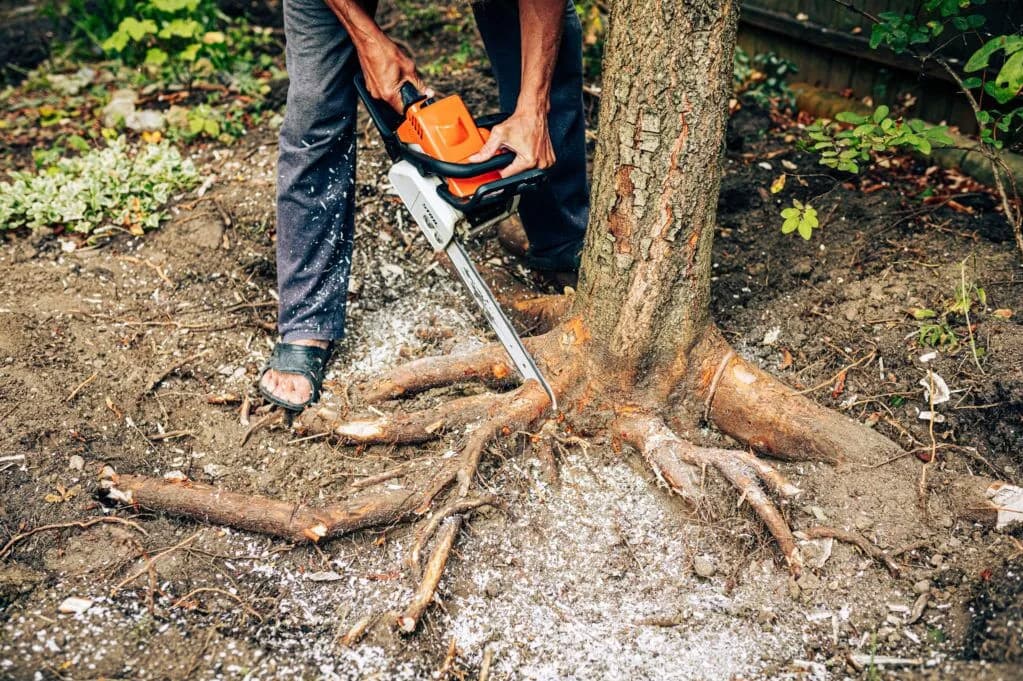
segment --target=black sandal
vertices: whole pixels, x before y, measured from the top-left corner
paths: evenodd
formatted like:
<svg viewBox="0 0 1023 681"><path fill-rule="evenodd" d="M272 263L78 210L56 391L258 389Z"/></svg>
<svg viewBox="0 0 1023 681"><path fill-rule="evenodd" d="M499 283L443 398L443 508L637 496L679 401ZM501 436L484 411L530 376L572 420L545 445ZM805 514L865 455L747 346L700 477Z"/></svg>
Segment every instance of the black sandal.
<svg viewBox="0 0 1023 681"><path fill-rule="evenodd" d="M300 412L307 406L316 402L319 398L328 363L332 353L333 344L326 348L282 342L278 342L257 380L259 393L271 403L291 411ZM271 369L283 373L301 375L310 382L310 398L302 404L296 404L279 398L264 388L262 377Z"/></svg>

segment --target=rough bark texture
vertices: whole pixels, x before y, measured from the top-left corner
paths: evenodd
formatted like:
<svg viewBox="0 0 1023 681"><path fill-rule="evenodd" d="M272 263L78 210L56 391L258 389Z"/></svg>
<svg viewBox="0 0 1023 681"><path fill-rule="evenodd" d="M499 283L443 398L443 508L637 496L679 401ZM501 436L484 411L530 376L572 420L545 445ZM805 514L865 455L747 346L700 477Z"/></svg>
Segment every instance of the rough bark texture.
<svg viewBox="0 0 1023 681"><path fill-rule="evenodd" d="M594 339L594 349L623 370L623 380L669 385L686 371L686 352L702 333L708 321L711 250L719 189L719 164L729 100L737 9L733 1L700 0L689 3L620 2L612 3L611 24L605 48L604 81L591 201L591 215L575 312L584 316Z"/></svg>

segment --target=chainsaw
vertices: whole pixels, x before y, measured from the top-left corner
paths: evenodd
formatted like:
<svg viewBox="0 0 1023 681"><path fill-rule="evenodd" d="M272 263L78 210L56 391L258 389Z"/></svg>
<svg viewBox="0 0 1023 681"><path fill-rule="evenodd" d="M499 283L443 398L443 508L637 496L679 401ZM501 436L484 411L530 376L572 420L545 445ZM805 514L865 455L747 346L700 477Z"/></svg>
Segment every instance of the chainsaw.
<svg viewBox="0 0 1023 681"><path fill-rule="evenodd" d="M465 159L480 150L488 138L490 128L507 118L507 114L495 114L474 120L458 94L441 98L429 97L407 82L400 89L404 115L400 115L388 104L371 96L360 73L355 80L356 87L393 163L387 174L394 189L435 251L445 252L474 301L482 311L523 380L535 379L550 397L552 410L557 408L555 394L469 257L460 239L461 234L470 229L482 229L501 221L517 211L521 195L540 186L546 180L543 171L535 168L503 179L498 172L514 160L514 154L505 151L481 163L466 163Z"/></svg>

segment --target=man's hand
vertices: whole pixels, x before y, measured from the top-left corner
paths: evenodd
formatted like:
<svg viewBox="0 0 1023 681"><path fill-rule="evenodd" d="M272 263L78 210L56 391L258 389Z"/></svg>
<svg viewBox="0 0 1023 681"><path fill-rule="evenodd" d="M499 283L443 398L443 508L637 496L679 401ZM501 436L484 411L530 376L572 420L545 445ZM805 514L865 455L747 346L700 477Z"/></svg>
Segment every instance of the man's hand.
<svg viewBox="0 0 1023 681"><path fill-rule="evenodd" d="M411 59L380 29L373 18L377 4L376 0L325 0L345 28L356 49L368 90L373 97L385 101L399 113L405 113L400 94L400 87L406 81L410 82L421 92L431 97L434 93L425 87Z"/></svg>
<svg viewBox="0 0 1023 681"><path fill-rule="evenodd" d="M556 159L549 135L547 121L546 107L534 109L518 109L507 120L493 128L489 138L480 151L466 159L472 164L488 160L504 148L516 154L515 160L508 166L500 171L502 178L535 168L544 169L553 165Z"/></svg>
<svg viewBox="0 0 1023 681"><path fill-rule="evenodd" d="M433 91L426 88L415 67L414 63L393 41L381 35L375 40L366 42L356 49L368 90L372 96L386 102L399 113L404 113L404 108L400 93L402 83L411 82L421 93L432 97Z"/></svg>

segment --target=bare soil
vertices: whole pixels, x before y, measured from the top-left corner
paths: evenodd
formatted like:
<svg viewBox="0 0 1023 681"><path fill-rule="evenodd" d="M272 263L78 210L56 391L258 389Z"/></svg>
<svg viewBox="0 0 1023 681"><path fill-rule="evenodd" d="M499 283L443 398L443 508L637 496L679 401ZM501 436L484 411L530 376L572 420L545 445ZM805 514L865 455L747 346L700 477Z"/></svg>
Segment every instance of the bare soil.
<svg viewBox="0 0 1023 681"><path fill-rule="evenodd" d="M509 508L483 512L469 525L441 584L441 601L409 639L378 625L354 648L338 640L362 617L402 607L417 583L403 562L412 537L406 528L383 528L313 548L123 508L115 513L138 526L111 523L41 532L15 544L0 562L0 677L15 679L429 678L439 671L476 677L488 649L495 679L969 678L1010 679L1023 676L1020 611L1022 544L1010 534L985 532L935 511L921 524L914 509L887 508L856 527L899 555L906 573L898 579L848 546L818 540L802 546L814 567L794 582L756 520L720 484L722 503L690 510L660 489L644 466L599 437L560 451L560 481L547 476L519 436L494 447L482 473ZM9 235L0 247L0 519L4 539L29 529L112 514L93 498L101 468L158 475L175 470L240 491L316 502L342 494L347 484L414 454L414 449L335 447L322 440L300 440L284 426L248 432L239 401L251 400L250 425L260 420L254 382L273 342L274 292L273 238L274 132L264 128L234 147L196 152L210 189L178 199L171 222L143 239L118 239L95 250L64 251L61 239ZM826 404L881 430L935 469L973 472L1019 483L1023 476L1023 270L988 195L952 176L939 180L969 213L915 200L914 180L927 168L907 159L829 194L818 206L826 226L809 242L778 233L780 203L827 189L836 181L782 139L788 131L755 124L756 110L742 110L726 159L715 253L714 318L740 353ZM350 294L350 333L329 378L331 399L348 401L353 383L410 358L471 347L489 339L481 320L385 187L385 156L370 133L360 139L358 243ZM973 333L984 352L976 361L965 343L927 360L910 308L942 309L963 276L985 289L988 308L1013 310L1008 320L976 307ZM812 480L787 512L797 529L856 489L814 487L814 464L780 464L793 481ZM932 432L918 414L929 406L920 383L930 367L953 392ZM483 110L494 86L472 69L451 79ZM492 240L472 245L481 262L529 275ZM82 614L61 614L58 606L71 595L93 601ZM920 541L909 547L886 543L910 522ZM772 197L765 188L783 171L791 173L786 191ZM450 392L434 391L421 399L433 404ZM881 464L875 483L891 484Z"/></svg>

